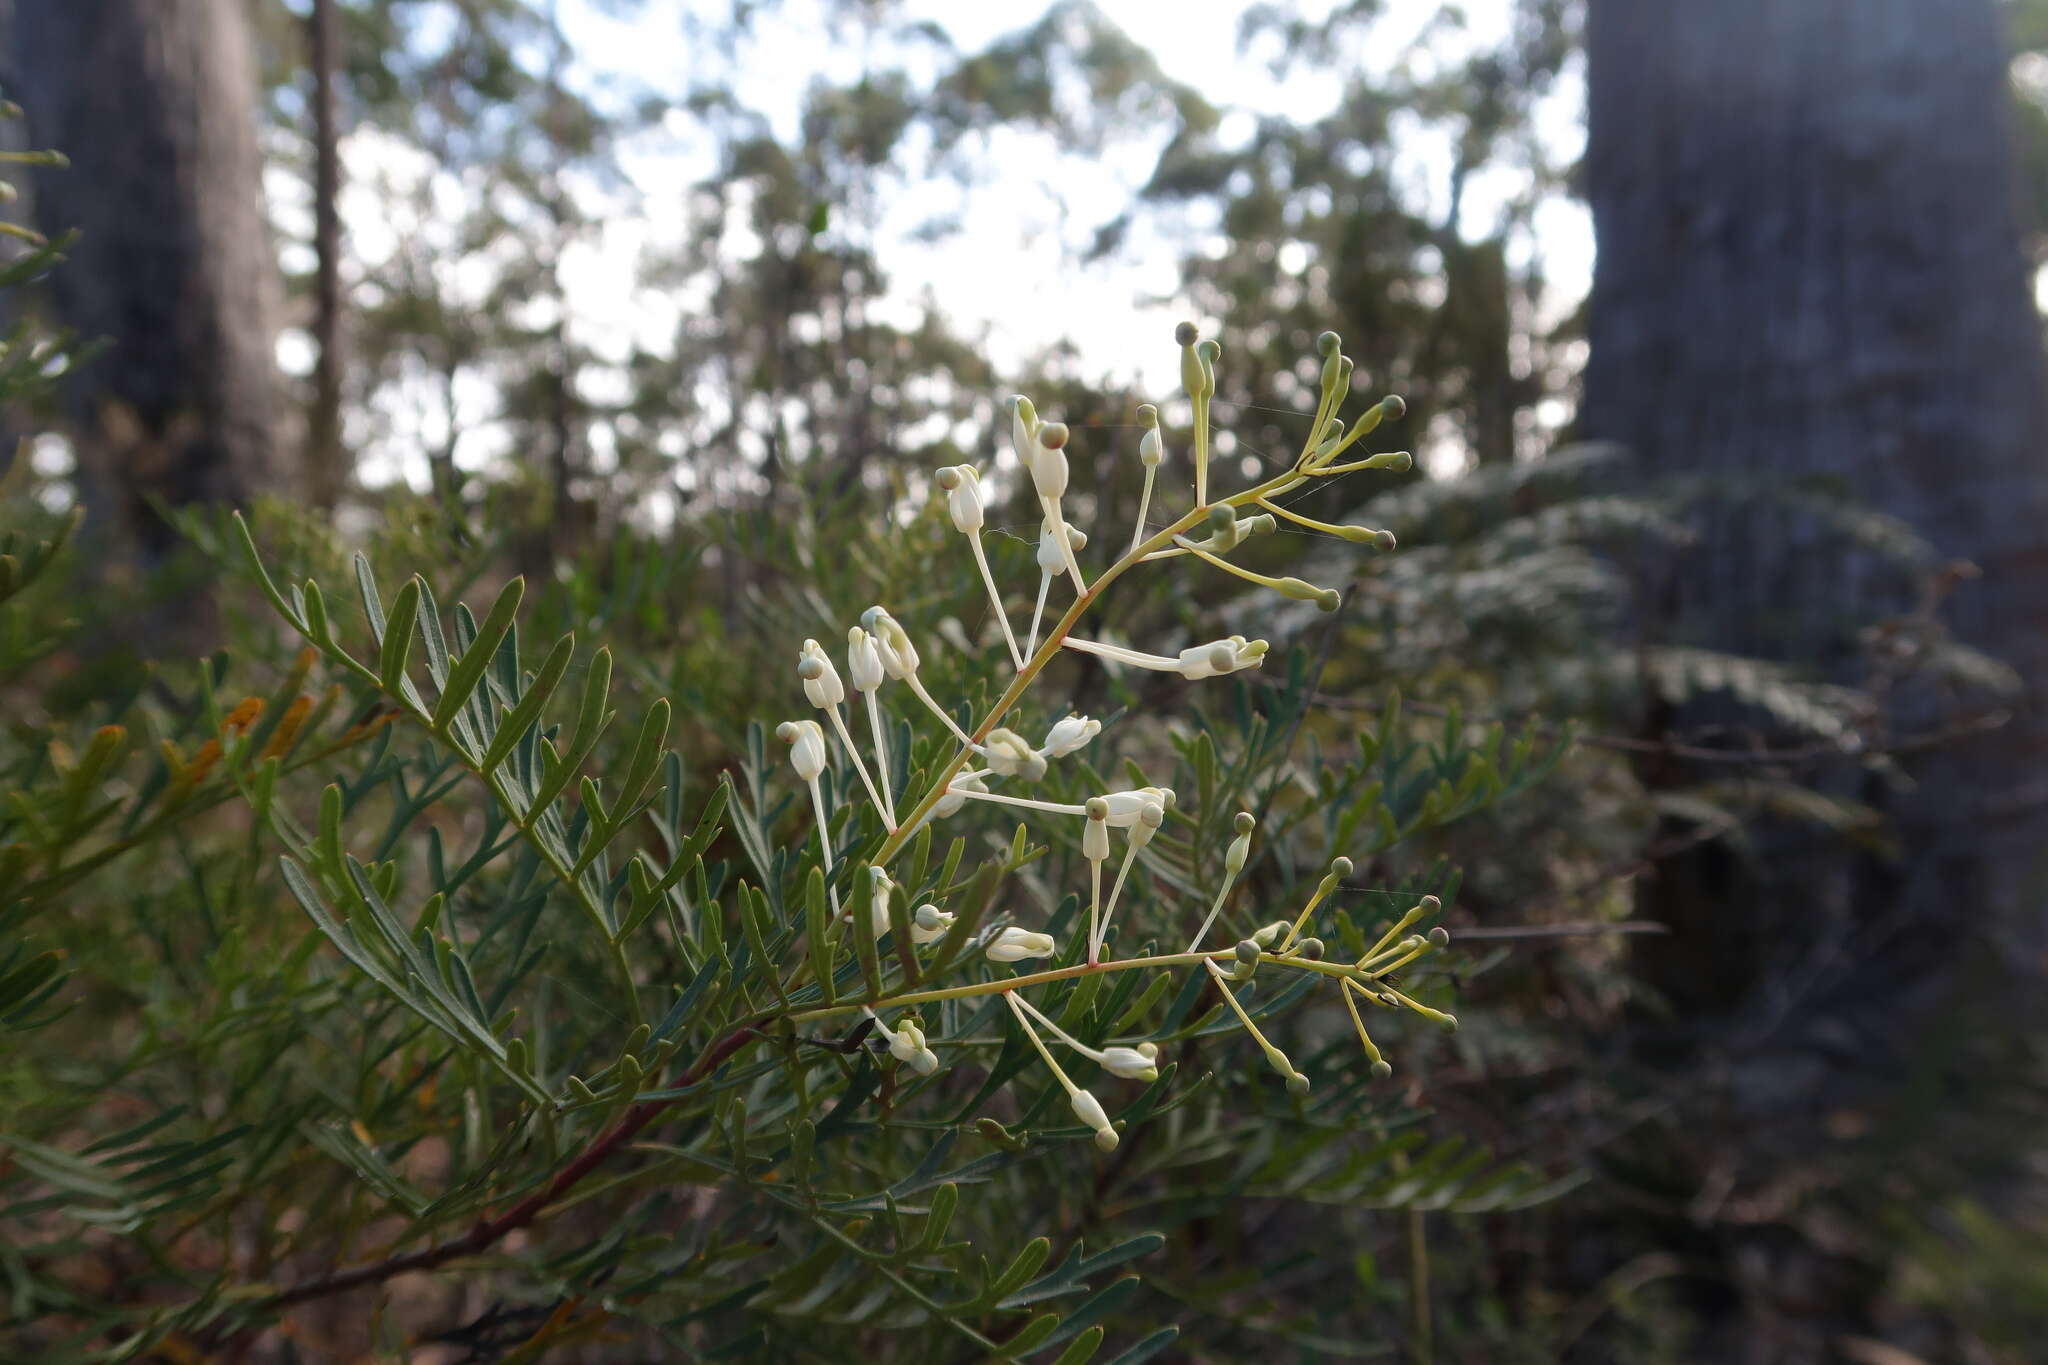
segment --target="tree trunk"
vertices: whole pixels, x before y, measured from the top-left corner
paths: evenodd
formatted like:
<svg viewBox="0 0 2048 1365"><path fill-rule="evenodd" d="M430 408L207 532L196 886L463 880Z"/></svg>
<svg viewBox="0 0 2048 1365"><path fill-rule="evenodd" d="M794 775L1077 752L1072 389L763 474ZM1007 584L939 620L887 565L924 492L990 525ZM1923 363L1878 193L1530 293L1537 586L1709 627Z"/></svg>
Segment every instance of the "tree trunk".
<svg viewBox="0 0 2048 1365"><path fill-rule="evenodd" d="M331 509L337 501L350 473L341 439L342 398L340 332L341 296L339 277L340 231L338 208L340 174L335 105L337 44L335 0L315 0L308 22L310 63L313 79L313 133L315 160L314 200L316 269L315 305L312 332L316 351L308 426L308 494L314 505Z"/></svg>
<svg viewBox="0 0 2048 1365"><path fill-rule="evenodd" d="M1993 0L1591 0L1587 25L1590 124L1585 180L1598 240L1581 433L1629 447L1643 476L1747 479L1784 487L1822 477L1925 535L1940 556L1980 566L1943 611L1957 637L2018 667L2028 687L2010 723L1989 737L1902 759L1918 784L1910 791L1872 781L1849 793L1881 804L1893 819L1901 856L1886 864L1816 832L1767 828L1747 861L1721 846L1667 862L1644 889L1646 911L1673 929L1643 966L1698 1036L1775 1036L1729 1074L1736 1133L1720 1132L1722 1173L1752 1191L1794 1153L1825 1162L1824 1128L1844 1077L1896 1065L1910 1003L1936 1001L1959 979L1939 966L1948 947L1997 933L2039 944L2048 884L2048 804L2038 783L2048 761L2048 429L2040 335L2012 200L2004 47ZM1911 582L1795 508L1747 499L1720 505L1653 611L1660 629L1683 643L1794 662L1840 678L1858 658L1857 626L1911 610ZM1797 956L1831 942L1833 958ZM1813 967L1802 993L1783 988Z"/></svg>
<svg viewBox="0 0 2048 1365"><path fill-rule="evenodd" d="M2014 720L1992 738L1923 768L1919 793L1898 811L1911 838L1903 896L2023 929L2042 911L2048 804L2032 786L2048 765L2048 434L2040 338L2013 208L2002 41L1992 0L1731 0L1708 6L1677 0L1595 0L1588 17L1590 126L1586 179L1599 243L1582 425L1586 435L1630 446L1647 473L1838 479L1872 507L1906 520L1947 557L1975 562L1984 578L1957 591L1947 616L1959 636L2020 668L2030 688ZM1722 514L1668 601L1672 629L1699 644L1828 667L1852 654L1854 625L1905 606L1899 579L1817 533L1810 520L1749 505Z"/></svg>
<svg viewBox="0 0 2048 1365"><path fill-rule="evenodd" d="M15 16L13 64L36 140L66 150L72 167L39 175L36 185L38 219L47 226L78 228L82 237L50 287L59 322L107 348L79 370L68 388L83 500L102 528L131 537L147 564L167 553L175 538L149 502L237 501L276 483L274 321L280 288L262 205L254 59L245 16L236 0L66 0L19 5Z"/></svg>

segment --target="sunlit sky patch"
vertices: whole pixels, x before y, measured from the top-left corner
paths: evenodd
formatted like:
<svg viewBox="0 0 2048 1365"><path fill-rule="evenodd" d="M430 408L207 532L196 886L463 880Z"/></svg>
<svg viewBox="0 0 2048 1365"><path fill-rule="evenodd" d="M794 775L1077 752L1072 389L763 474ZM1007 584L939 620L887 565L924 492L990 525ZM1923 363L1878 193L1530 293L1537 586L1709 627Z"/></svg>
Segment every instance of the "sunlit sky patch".
<svg viewBox="0 0 2048 1365"><path fill-rule="evenodd" d="M980 147L984 179L966 187L940 177L903 176L868 203L835 206L832 229L873 248L890 282L883 318L910 326L934 309L1005 370L1068 344L1082 373L1168 393L1178 383L1172 324L1191 310L1177 296L1182 256L1226 247L1200 213L1144 214L1120 251L1094 262L1081 259L1099 226L1131 206L1159 151L1160 130L1137 129L1086 158L1040 134L1000 128ZM702 127L680 112L622 145L625 190L586 185L576 191L603 226L569 249L562 263L574 332L603 359L621 361L633 347L664 352L684 314L705 304L687 288L651 289L639 277L644 257L688 235L691 187L715 171L715 145ZM1237 30L1246 6L1212 0L1097 0L1100 11L1151 52L1164 72L1228 110L1222 134L1248 137L1256 115L1312 120L1332 109L1342 90L1337 73L1296 70L1277 78L1268 48L1241 49ZM621 17L596 0L563 0L559 18L577 53L569 78L592 99L622 107L640 93L676 97L705 74L688 20L714 21L711 8L651 0ZM727 75L741 101L793 140L806 90L817 80L854 81L870 61L906 62L901 49L879 56L801 1L767 9ZM411 240L453 231L453 203L444 223L393 204L435 177L435 168L400 139L371 128L349 134L343 215L351 253L366 263L386 262ZM379 438L364 442L364 482L423 481L422 444L441 445L452 423L466 433L462 464L473 467L504 452L488 428L494 397L482 379L466 382L450 407L424 381L403 380L381 399ZM1497 45L1508 33L1514 0L1469 0L1462 25L1445 23L1439 0L1390 0L1364 63L1454 61L1465 51ZM1512 265L1539 255L1549 287L1542 322L1570 312L1588 288L1594 248L1584 207L1559 197L1537 209L1533 232L1510 240ZM907 17L932 20L963 53L1040 19L1048 6L908 0ZM1415 208L1439 218L1448 202L1451 145L1416 119L1403 128L1397 182ZM1576 66L1538 109L1538 133L1553 161L1569 161L1583 142L1582 86ZM1467 181L1459 228L1471 239L1495 232L1503 206L1527 185L1526 171L1499 166ZM280 359L301 372L310 356L304 335L286 334ZM456 291L482 296L493 266L478 259ZM304 209L276 180L272 200L286 222ZM428 204L464 193L450 177L429 186ZM938 237L920 230L944 218L960 229ZM1235 319L1202 319L1227 334ZM750 245L737 239L726 244L738 259ZM585 382L608 383L598 369Z"/></svg>

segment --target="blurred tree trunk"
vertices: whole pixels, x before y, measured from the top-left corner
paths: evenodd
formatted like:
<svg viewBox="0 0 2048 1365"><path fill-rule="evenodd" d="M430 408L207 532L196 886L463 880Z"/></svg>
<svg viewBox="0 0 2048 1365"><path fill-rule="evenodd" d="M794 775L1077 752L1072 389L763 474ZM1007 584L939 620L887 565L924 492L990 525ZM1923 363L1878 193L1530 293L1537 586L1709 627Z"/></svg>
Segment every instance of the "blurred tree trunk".
<svg viewBox="0 0 2048 1365"><path fill-rule="evenodd" d="M1911 523L1943 556L1975 562L1984 578L1957 591L1945 613L1960 638L2018 666L2031 688L2014 721L1994 736L1918 766L1919 792L1898 807L1912 854L1893 898L1962 915L1994 910L2006 930L2042 909L2048 805L2035 785L2048 766L2048 425L2040 335L2013 208L2004 51L1993 0L1731 0L1707 7L1680 0L1595 0L1588 16L1590 111L1587 182L1599 243L1582 423L1586 436L1626 443L1649 474L1838 479L1875 508ZM1896 576L1823 536L1801 514L1749 505L1723 513L1661 607L1679 638L1728 650L1839 668L1855 653L1854 622L1905 609Z"/></svg>
<svg viewBox="0 0 2048 1365"><path fill-rule="evenodd" d="M315 0L308 20L309 56L313 79L313 133L315 160L314 202L316 269L315 307L312 331L316 351L308 429L308 495L315 506L332 509L346 483L349 471L342 440L340 238L338 207L340 176L335 90L337 32L335 0Z"/></svg>
<svg viewBox="0 0 2048 1365"><path fill-rule="evenodd" d="M2014 210L2004 45L1993 0L1591 0L1587 25L1590 125L1584 177L1598 240L1581 432L1628 446L1646 477L1705 476L1776 484L1826 477L1926 536L1940 556L1980 566L1942 611L1957 637L2018 667L2029 687L2011 722L1988 737L1905 758L1912 790L1848 774L1837 791L1879 804L1894 820L1902 857L1888 863L1805 826L1757 829L1748 858L1714 845L1665 861L1643 889L1646 911L1673 929L1640 963L1677 1015L1659 1041L1683 1051L1705 1038L1726 1049L1729 1129L1690 1137L1722 1188L1752 1191L1826 1155L1825 1133L1846 1088L1901 1064L1917 1022L1958 994L1954 948L1997 933L2039 944L2048 877L2048 706L2048 426L2041 340ZM1839 678L1857 669L1857 625L1913 608L1904 577L1794 508L1749 499L1711 512L1704 538L1646 613L1676 641L1793 662ZM1928 724L1932 699L1921 696L1903 726ZM1766 1298L1793 1281L1774 1273L1752 1288Z"/></svg>
<svg viewBox="0 0 2048 1365"><path fill-rule="evenodd" d="M147 564L161 558L175 538L148 503L241 500L277 481L274 331L279 285L262 204L254 61L246 16L237 0L54 0L15 7L12 61L37 142L66 150L72 168L40 174L35 185L40 222L81 230L68 265L52 276L51 295L60 323L108 347L80 370L68 388L83 499L103 529L130 538Z"/></svg>

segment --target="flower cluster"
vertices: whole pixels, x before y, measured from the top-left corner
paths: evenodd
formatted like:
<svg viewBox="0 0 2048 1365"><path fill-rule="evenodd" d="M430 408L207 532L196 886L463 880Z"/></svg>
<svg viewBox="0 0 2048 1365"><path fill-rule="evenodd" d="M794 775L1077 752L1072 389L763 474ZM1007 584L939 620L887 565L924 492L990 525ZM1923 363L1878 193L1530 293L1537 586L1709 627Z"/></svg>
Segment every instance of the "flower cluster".
<svg viewBox="0 0 2048 1365"><path fill-rule="evenodd" d="M1404 406L1389 395L1347 426L1341 414L1353 369L1334 332L1320 337L1321 399L1303 449L1291 467L1253 487L1210 500L1210 411L1220 347L1181 324L1182 380L1192 405L1193 506L1156 531L1148 520L1167 450L1156 407L1140 407L1143 492L1128 548L1090 582L1081 558L1090 538L1066 518L1069 430L1062 422L1041 420L1028 398L1011 399L1011 443L1039 524L1037 593L1022 643L981 539L987 523L983 472L968 463L940 468L933 481L952 524L965 538L1016 677L971 734L926 690L913 637L884 607L873 606L847 631L844 675L818 640L805 640L796 664L804 695L823 718L786 722L777 731L810 793L833 916L842 917L821 781L836 744L888 833L870 859L869 929L877 942L891 931L891 897L901 892L884 869L918 829L979 800L1079 822L1078 848L1089 869L1088 931L1071 967L943 988L875 994L857 1006L826 1006L807 1015L859 1007L873 1022L891 1055L919 1076L935 1073L940 1063L921 1021L907 1013L889 1025L883 1013L938 1000L999 993L1100 1147L1114 1149L1119 1135L1100 1102L1057 1062L1045 1034L1116 1078L1157 1079L1159 1048L1149 1040L1090 1047L1064 1030L1025 996L1028 987L1093 971L1185 967L1206 970L1243 1027L1295 1093L1306 1093L1309 1081L1260 1030L1233 990L1264 965L1328 975L1342 995L1376 1076L1391 1070L1366 1030L1358 1004L1409 1010L1450 1027L1456 1021L1396 990L1390 976L1449 940L1444 930L1408 932L1440 907L1426 896L1353 963L1325 962L1325 943L1308 933L1318 909L1340 890L1352 865L1339 857L1300 912L1224 949L1203 948L1249 858L1255 818L1240 812L1207 913L1181 954L1106 961L1116 911L1140 855L1176 809L1175 791L1155 785L1100 793L1076 804L1050 801L1018 793L1098 737L1101 723L1082 715L1060 715L1036 742L1002 722L1061 649L1199 681L1261 666L1268 642L1234 635L1157 654L1072 633L1109 583L1140 564L1186 556L1278 594L1334 610L1339 594L1299 579L1258 573L1230 557L1240 546L1285 521L1351 542L1393 549L1390 532L1311 520L1278 499L1319 479L1363 469L1406 470L1411 456L1400 450L1344 461L1344 452ZM889 748L891 683L945 728L960 747L928 789L899 808ZM979 942L986 961L1012 965L1057 956L1063 946L1046 932L999 922ZM912 952L945 938L956 917L928 903L905 919ZM1039 643L1052 585L1061 578L1071 584L1071 602ZM866 714L871 763L848 722L848 680ZM1106 898L1102 884L1120 837L1122 849Z"/></svg>

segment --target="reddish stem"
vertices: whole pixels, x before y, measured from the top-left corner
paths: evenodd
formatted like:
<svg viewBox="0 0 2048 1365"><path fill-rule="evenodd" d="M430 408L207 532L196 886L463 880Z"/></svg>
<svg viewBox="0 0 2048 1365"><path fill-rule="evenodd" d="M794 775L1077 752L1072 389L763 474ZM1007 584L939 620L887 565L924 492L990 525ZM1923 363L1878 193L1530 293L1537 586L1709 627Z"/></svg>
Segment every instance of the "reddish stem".
<svg viewBox="0 0 2048 1365"><path fill-rule="evenodd" d="M432 1269L457 1258L478 1254L511 1233L532 1224L543 1212L640 1133L675 1100L665 1099L634 1104L614 1125L597 1136L541 1188L498 1217L479 1220L466 1234L414 1252L390 1257L355 1268L305 1280L259 1303L258 1311L275 1311L385 1280L407 1272ZM717 1040L672 1082L676 1089L695 1084L759 1034L758 1021L737 1027Z"/></svg>

